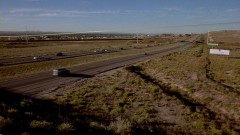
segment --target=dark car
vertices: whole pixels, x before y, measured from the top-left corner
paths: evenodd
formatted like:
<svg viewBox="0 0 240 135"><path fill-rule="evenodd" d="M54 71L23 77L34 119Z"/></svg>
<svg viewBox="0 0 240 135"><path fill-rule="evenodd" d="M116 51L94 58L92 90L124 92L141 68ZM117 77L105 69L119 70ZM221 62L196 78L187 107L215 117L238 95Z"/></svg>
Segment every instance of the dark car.
<svg viewBox="0 0 240 135"><path fill-rule="evenodd" d="M58 69L54 69L53 72L53 76L66 76L70 74L70 71L64 68L60 68Z"/></svg>
<svg viewBox="0 0 240 135"><path fill-rule="evenodd" d="M60 52L55 55L57 56L63 56L63 54L64 53Z"/></svg>

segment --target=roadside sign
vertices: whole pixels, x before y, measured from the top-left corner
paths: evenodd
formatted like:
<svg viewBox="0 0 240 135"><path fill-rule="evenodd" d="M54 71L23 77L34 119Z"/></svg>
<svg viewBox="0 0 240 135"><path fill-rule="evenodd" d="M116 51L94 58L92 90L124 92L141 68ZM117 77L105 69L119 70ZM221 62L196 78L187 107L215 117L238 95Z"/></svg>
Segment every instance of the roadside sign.
<svg viewBox="0 0 240 135"><path fill-rule="evenodd" d="M210 54L224 55L230 55L230 50L226 50L216 49L210 49Z"/></svg>
<svg viewBox="0 0 240 135"><path fill-rule="evenodd" d="M220 44L216 43L208 43L208 45L213 46L218 46Z"/></svg>

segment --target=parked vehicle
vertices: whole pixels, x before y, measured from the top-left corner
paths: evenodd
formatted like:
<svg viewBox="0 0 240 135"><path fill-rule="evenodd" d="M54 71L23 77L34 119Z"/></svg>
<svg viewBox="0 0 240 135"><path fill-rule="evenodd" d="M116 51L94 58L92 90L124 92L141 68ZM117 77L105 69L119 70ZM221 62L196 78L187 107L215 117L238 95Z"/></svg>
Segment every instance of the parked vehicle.
<svg viewBox="0 0 240 135"><path fill-rule="evenodd" d="M60 68L58 69L54 69L53 72L53 76L66 76L70 74L70 71L65 68Z"/></svg>

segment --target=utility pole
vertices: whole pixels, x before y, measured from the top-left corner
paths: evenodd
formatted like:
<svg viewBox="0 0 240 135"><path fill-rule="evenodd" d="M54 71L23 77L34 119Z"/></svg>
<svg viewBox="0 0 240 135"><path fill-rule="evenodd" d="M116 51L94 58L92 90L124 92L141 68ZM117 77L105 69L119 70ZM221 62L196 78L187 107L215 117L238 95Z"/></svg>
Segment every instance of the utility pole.
<svg viewBox="0 0 240 135"><path fill-rule="evenodd" d="M26 44L28 44L28 33L27 24L26 26L26 38L25 36L26 40Z"/></svg>
<svg viewBox="0 0 240 135"><path fill-rule="evenodd" d="M208 41L209 39L209 33L208 31L207 38L207 44L210 42Z"/></svg>
<svg viewBox="0 0 240 135"><path fill-rule="evenodd" d="M138 44L138 32L137 34L137 46Z"/></svg>

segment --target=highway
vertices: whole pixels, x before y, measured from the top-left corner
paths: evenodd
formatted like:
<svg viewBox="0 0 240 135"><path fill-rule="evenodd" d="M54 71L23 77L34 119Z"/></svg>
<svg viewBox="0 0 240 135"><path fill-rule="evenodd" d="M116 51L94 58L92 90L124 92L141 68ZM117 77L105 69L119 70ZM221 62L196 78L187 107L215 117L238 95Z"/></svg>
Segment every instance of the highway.
<svg viewBox="0 0 240 135"><path fill-rule="evenodd" d="M55 91L60 85L72 82L74 82L83 78L92 77L98 74L131 64L137 63L141 61L147 60L157 56L163 56L170 53L181 50L180 49L180 45L183 43L179 43L179 46L174 47L166 49L153 51L149 53L145 54L139 54L135 55L127 56L111 59L106 60L92 63L76 66L69 68L68 68L71 72L70 76L65 77L61 77L55 76L52 75L52 72L48 72L40 73L36 75L27 76L20 78L9 80L4 82L0 82L0 89L2 89L10 91L15 93L19 93L24 95L36 98L41 98ZM193 44L194 43L188 42L190 43L184 44L189 46Z"/></svg>
<svg viewBox="0 0 240 135"><path fill-rule="evenodd" d="M61 56L51 55L43 56L45 55L38 55L42 57L43 58L33 59L33 55L32 57L28 56L30 57L20 57L14 58L0 59L0 66L8 66L22 64L33 63L47 61L57 60L62 59L66 59L70 58L86 56L91 55L107 53L111 53L119 51L120 50L109 50L105 52L96 52L98 53L90 52L73 53L69 54L70 53L63 53L63 55Z"/></svg>
<svg viewBox="0 0 240 135"><path fill-rule="evenodd" d="M99 54L108 53L112 53L122 51L138 49L143 49L151 47L157 46L157 44L151 44L151 45L135 47L122 48L108 49L104 49L105 51L100 50L96 50L97 52L90 51L75 53L65 53L64 51L62 56L56 56L56 54L41 55L35 56L22 57L8 58L0 58L0 66L7 66L23 64L32 63L47 61L51 61L55 60L66 59L70 58L86 56ZM192 40L197 36L192 36L185 39L184 40L192 42ZM163 44L165 45L176 44L180 42L178 41L175 42ZM35 57L38 59L33 59L33 57ZM40 56L40 58L37 57Z"/></svg>
<svg viewBox="0 0 240 135"><path fill-rule="evenodd" d="M79 53L63 53L63 55L62 56L50 55L38 55L42 57L41 58L35 59L33 59L33 56L23 57L10 58L0 59L0 66L7 66L23 64L32 63L47 61L51 61L56 60L65 59L77 57L88 56L92 55L108 53L112 53L116 52L129 50L133 49L134 50L139 49L143 49L155 46L157 45L152 45L150 46L144 46L132 48L126 48L120 49L122 48L116 49L118 48L112 49L103 49L107 51L97 50L95 50L99 52L88 51ZM178 42L173 42L175 43L169 43L164 45L176 44Z"/></svg>

